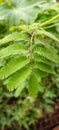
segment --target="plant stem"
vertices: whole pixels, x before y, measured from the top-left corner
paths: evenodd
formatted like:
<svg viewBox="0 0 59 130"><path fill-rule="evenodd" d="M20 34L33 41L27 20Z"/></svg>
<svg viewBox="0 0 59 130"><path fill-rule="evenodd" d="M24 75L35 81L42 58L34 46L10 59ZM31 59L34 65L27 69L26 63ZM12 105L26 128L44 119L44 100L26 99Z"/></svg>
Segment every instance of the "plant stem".
<svg viewBox="0 0 59 130"><path fill-rule="evenodd" d="M58 18L59 18L59 14L57 14L57 15L46 21L40 24L39 27L41 27L49 24Z"/></svg>
<svg viewBox="0 0 59 130"><path fill-rule="evenodd" d="M32 63L32 46L34 35L34 31L31 36L30 45L30 60Z"/></svg>

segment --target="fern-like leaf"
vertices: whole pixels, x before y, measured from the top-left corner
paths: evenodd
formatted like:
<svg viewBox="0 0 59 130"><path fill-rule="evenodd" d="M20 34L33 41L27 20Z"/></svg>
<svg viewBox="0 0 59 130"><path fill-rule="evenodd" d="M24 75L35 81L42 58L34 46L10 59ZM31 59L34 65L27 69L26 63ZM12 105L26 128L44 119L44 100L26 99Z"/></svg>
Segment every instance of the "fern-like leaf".
<svg viewBox="0 0 59 130"><path fill-rule="evenodd" d="M55 63L49 60L43 56L36 54L34 54L34 61L37 62L41 62L46 64L52 66L52 67L56 65Z"/></svg>
<svg viewBox="0 0 59 130"><path fill-rule="evenodd" d="M16 43L18 44L13 44L6 47L2 49L0 49L0 59L1 59L5 58L9 56L13 56L18 54L18 55L22 54L26 55L28 52L28 50L27 50L25 45L24 44L20 44Z"/></svg>
<svg viewBox="0 0 59 130"><path fill-rule="evenodd" d="M18 41L24 41L22 40L27 41L28 41L28 35L27 35L23 33L17 32L13 32L13 33L6 36L2 39L0 41L0 46L8 43L8 42L15 41L13 42Z"/></svg>
<svg viewBox="0 0 59 130"><path fill-rule="evenodd" d="M7 64L0 69L0 79L3 79L8 77L14 73L19 70L31 61L27 58L25 57L20 56L22 57L20 57L14 58L10 60Z"/></svg>
<svg viewBox="0 0 59 130"><path fill-rule="evenodd" d="M51 52L44 47L43 46L39 47L41 46L37 46L35 49L35 53L36 53L48 59L49 60L50 60L56 63L59 63L58 57L59 56L55 54L54 56L53 52Z"/></svg>
<svg viewBox="0 0 59 130"><path fill-rule="evenodd" d="M59 39L50 32L47 31L43 29L39 30L37 30L36 35L42 35L42 34L46 36L59 43Z"/></svg>
<svg viewBox="0 0 59 130"><path fill-rule="evenodd" d="M46 42L44 38L43 38L41 41L39 36L36 36L34 40L35 40L35 44L38 45L42 45L47 49L54 54L58 53L57 52L57 50L53 47L55 46L53 46L48 42L50 41ZM52 50L53 50L53 51L52 52Z"/></svg>
<svg viewBox="0 0 59 130"><path fill-rule="evenodd" d="M33 73L30 78L29 81L29 86L28 84L29 87L28 88L29 96L33 97L33 98L37 96L38 92L39 83L37 78L35 74Z"/></svg>
<svg viewBox="0 0 59 130"><path fill-rule="evenodd" d="M25 67L20 70L14 74L9 78L5 81L5 84L7 84L7 89L8 87L9 91L13 91L15 89L23 82L27 79L29 75L31 75L32 70L30 65L29 65Z"/></svg>
<svg viewBox="0 0 59 130"><path fill-rule="evenodd" d="M44 63L40 62L39 63L35 63L34 68L36 68L40 70L51 74L55 74L54 68Z"/></svg>
<svg viewBox="0 0 59 130"><path fill-rule="evenodd" d="M23 83L20 83L19 87L17 87L17 90L16 88L14 96L17 97L19 96L22 91L25 87L25 82L21 82Z"/></svg>

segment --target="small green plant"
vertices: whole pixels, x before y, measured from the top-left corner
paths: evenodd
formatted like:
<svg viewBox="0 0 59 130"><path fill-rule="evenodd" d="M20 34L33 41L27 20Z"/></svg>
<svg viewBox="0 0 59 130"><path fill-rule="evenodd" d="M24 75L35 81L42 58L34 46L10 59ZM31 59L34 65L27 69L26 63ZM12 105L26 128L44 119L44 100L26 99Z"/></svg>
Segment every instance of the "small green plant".
<svg viewBox="0 0 59 130"><path fill-rule="evenodd" d="M45 116L50 113L53 112L53 106L55 102L56 97L58 97L59 93L59 5L58 3L38 1L32 0L32 5L31 2L29 7L29 5L28 0L24 0L25 4L23 2L25 13L24 15L18 15L18 11L17 14L18 17L16 17L16 12L15 13L13 12L16 4L18 10L23 9L21 5L20 0L17 1L13 0L9 2L7 0L0 5L0 18L2 18L3 22L8 23L8 26L13 25L10 29L10 32L4 33L3 35L5 34L4 38L0 39L0 79L5 86L2 86L0 81L0 90L1 100L0 98L1 107L0 118L1 116L0 123L0 124L3 129L4 130L5 125L7 125L13 127L13 123L15 126L15 121L17 125L17 129L21 129L21 126L24 126L26 130L29 130L29 126L35 123L38 119L39 118ZM28 11L27 6L24 5L28 5L30 11L30 8L32 9L27 19L27 13ZM41 3L37 7L37 2ZM36 12L36 13L32 15L32 11ZM30 16L32 18L29 20ZM19 3L20 7L18 8ZM14 5L12 4L14 1ZM10 11L8 14L8 10ZM27 24L24 23L29 23Z"/></svg>
<svg viewBox="0 0 59 130"><path fill-rule="evenodd" d="M22 91L25 87L27 88L30 96L36 97L39 91L40 92L42 93L46 90L44 90L44 86L42 86L42 78L47 76L49 74L56 75L55 66L56 68L59 64L59 61L58 52L56 48L56 47L53 46L53 42L57 42L57 44L59 43L59 39L53 34L50 32L49 32L42 27L46 24L47 24L53 20L59 17L58 13L57 16L53 16L55 17L44 23L40 24L38 23L34 23L30 25L20 25L19 27L15 27L19 29L19 33L18 31L16 31L11 34L10 34L4 38L0 40L0 67L1 65L0 72L0 79L4 80L4 84L6 84L8 89L11 91L15 90L16 88L16 95Z"/></svg>

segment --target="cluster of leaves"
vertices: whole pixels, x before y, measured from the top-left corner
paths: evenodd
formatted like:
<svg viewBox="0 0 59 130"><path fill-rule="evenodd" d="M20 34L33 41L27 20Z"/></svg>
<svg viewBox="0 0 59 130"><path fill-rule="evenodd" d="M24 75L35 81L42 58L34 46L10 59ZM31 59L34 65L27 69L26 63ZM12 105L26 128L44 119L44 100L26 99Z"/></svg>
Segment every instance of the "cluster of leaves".
<svg viewBox="0 0 59 130"><path fill-rule="evenodd" d="M41 0L34 1L36 0L27 1L29 0L21 0L23 1L17 0L9 0L11 1L5 0L6 1L1 1L2 3L0 6L0 20L3 20L3 22L7 22L9 26L13 25L10 29L11 33L10 34L6 34L2 31L3 36L5 34L6 36L2 39L0 39L0 78L3 82L3 84L7 86L7 90L3 87L0 86L0 91L1 97L0 102L1 106L1 110L0 117L1 117L0 121L0 125L4 127L8 122L8 125L11 125L15 120L18 124L18 128L20 129L22 125L23 125L27 130L29 125L34 123L37 119L41 117L43 115L44 117L46 113L51 113L52 111L52 107L54 104L54 100L59 94L59 4L57 3L53 3L53 2L49 0L49 3L47 0L45 1ZM18 99L14 99L10 97L18 97ZM14 92L8 92L6 90L13 91ZM12 102L13 99L13 103L11 103L11 108L9 103ZM13 26L15 25L20 25L18 26ZM29 24L24 24L27 23ZM15 105L14 103L15 100ZM43 112L44 109L44 114Z"/></svg>
<svg viewBox="0 0 59 130"><path fill-rule="evenodd" d="M17 130L21 129L22 125L26 130L30 130L29 127L31 125L33 125L33 128L32 129L34 130L34 123L37 122L38 119L44 116L46 116L47 112L48 114L52 114L50 113L54 111L53 110L51 106L54 105L54 98L56 97L57 93L55 94L56 91L53 91L53 87L51 92L50 90L48 91L47 89L47 94L45 91L45 94L41 95L40 93L37 98L38 99L33 100L35 99L28 97L27 91L23 91L18 98L15 98L13 93L8 92L5 88L6 87L2 85L0 80L0 98L1 96L0 101L0 129L4 130L5 125L6 126L10 127L11 130L12 128L16 130L19 129ZM44 113L43 115L43 111L44 109Z"/></svg>
<svg viewBox="0 0 59 130"><path fill-rule="evenodd" d="M0 104L1 104L3 105L0 105L0 110L1 108L0 113L0 129L4 130L5 125L6 126L12 127L16 130L17 128L18 130L21 129L22 125L26 130L29 130L29 125L34 124L34 121L35 123L38 119L38 118L42 116L42 113L37 106L35 102L35 100L32 100L34 99L28 97L27 94L27 92L26 91L22 93L22 94L19 98L15 99L17 98L14 98L13 93L9 93L4 87L4 86L0 86L0 96L1 96L0 100ZM1 85L1 81L0 83ZM3 89L1 88L3 87ZM16 126L15 124L16 122ZM3 101L3 104L2 103Z"/></svg>
<svg viewBox="0 0 59 130"><path fill-rule="evenodd" d="M39 92L43 93L45 90L44 91L44 86L40 85L42 84L42 78L48 75L49 74L55 75L57 74L55 69L59 64L58 50L53 46L53 42L55 42L59 43L59 39L54 35L50 32L47 31L41 27L40 26L38 23L34 23L30 25L22 25L17 28L19 28L19 32L16 31L11 34L10 34L4 38L0 40L0 79L4 80L4 84L6 84L8 89L11 91L14 91L12 90L16 89L16 95L20 94L20 93L23 89L27 87L28 91L30 96L36 97L38 93Z"/></svg>

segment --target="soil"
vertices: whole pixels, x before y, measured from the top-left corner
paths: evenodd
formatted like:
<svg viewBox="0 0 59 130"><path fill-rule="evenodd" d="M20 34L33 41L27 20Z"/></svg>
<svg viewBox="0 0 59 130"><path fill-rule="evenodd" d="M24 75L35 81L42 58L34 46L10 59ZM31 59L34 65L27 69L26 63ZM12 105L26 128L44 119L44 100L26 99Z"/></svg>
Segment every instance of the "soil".
<svg viewBox="0 0 59 130"><path fill-rule="evenodd" d="M59 109L55 110L54 114L46 119L39 120L37 126L37 130L57 130L56 127L57 126L59 125ZM59 129L58 128L58 130L59 130Z"/></svg>

